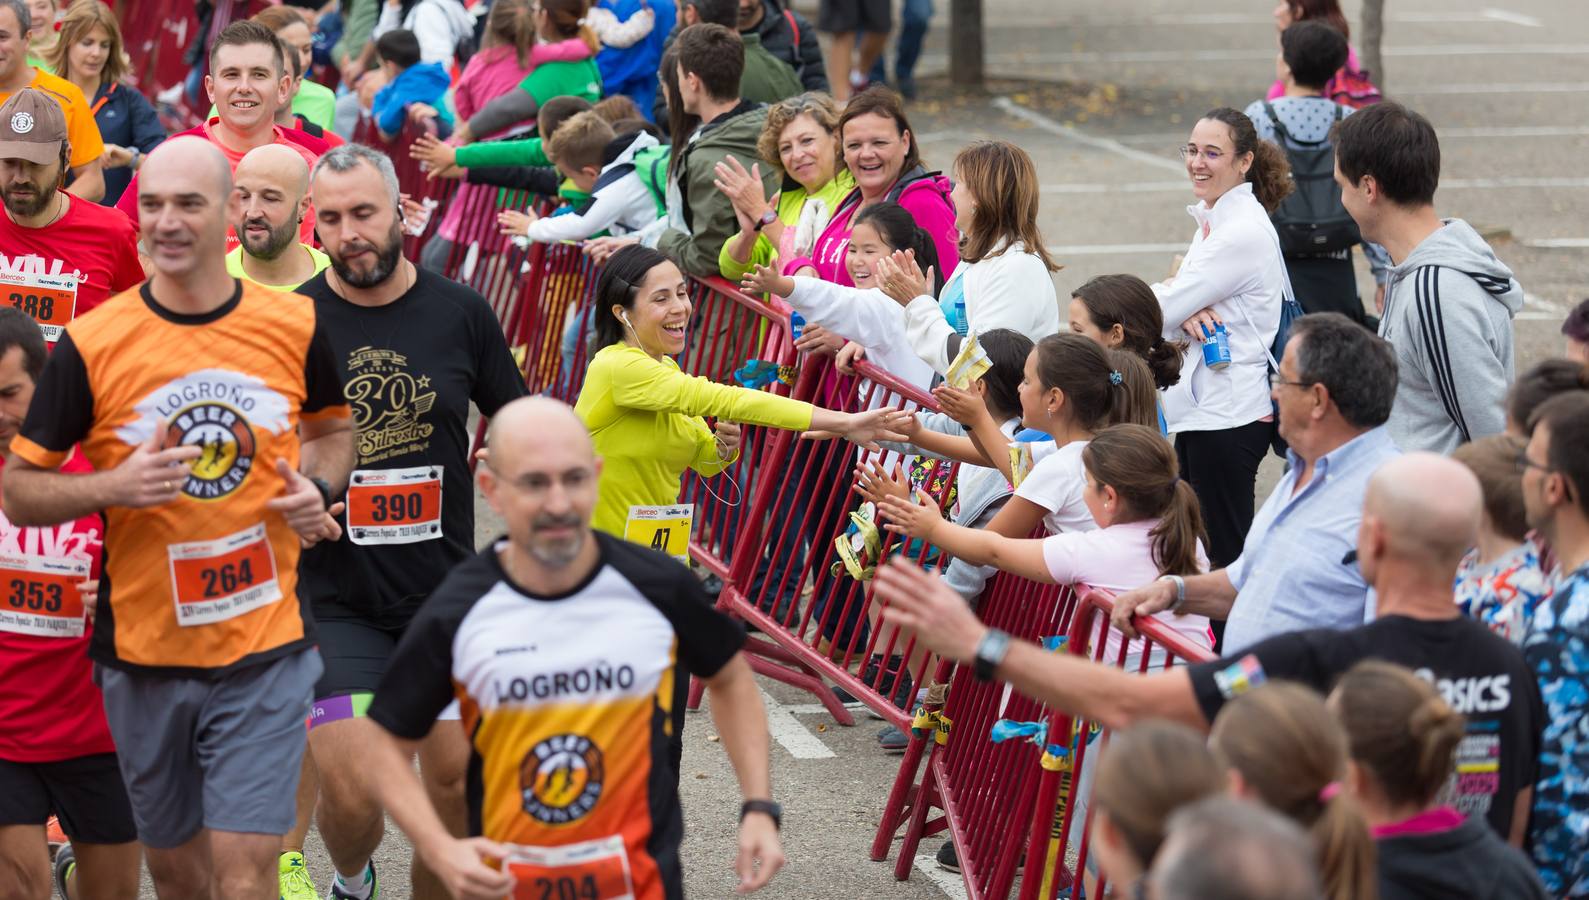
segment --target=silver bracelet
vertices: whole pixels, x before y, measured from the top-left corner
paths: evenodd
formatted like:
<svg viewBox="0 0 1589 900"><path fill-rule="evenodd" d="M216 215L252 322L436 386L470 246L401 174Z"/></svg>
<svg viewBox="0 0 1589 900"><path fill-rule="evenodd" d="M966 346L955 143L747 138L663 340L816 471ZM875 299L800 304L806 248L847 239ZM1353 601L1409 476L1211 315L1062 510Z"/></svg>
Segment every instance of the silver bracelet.
<svg viewBox="0 0 1589 900"><path fill-rule="evenodd" d="M1184 606L1186 599L1185 581L1183 577L1178 575L1163 575L1157 580L1162 581L1170 581L1175 585L1176 591L1176 599L1168 609L1168 611L1173 613L1178 612Z"/></svg>

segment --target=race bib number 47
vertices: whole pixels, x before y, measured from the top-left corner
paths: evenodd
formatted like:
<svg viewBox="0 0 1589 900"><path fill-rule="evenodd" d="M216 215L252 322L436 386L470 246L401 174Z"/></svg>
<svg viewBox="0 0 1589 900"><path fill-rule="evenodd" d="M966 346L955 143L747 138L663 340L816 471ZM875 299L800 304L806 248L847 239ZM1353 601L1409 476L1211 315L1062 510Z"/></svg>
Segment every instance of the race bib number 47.
<svg viewBox="0 0 1589 900"><path fill-rule="evenodd" d="M77 279L71 275L49 275L41 273L0 273L0 296L5 302L29 315L38 323L47 342L53 343L58 341L65 325L73 319L77 292Z"/></svg>
<svg viewBox="0 0 1589 900"><path fill-rule="evenodd" d="M85 631L84 605L77 585L88 578L91 566L87 560L65 559L23 554L0 554L0 624L0 631L48 637L70 638L81 637Z"/></svg>
<svg viewBox="0 0 1589 900"><path fill-rule="evenodd" d="M265 528L262 523L223 538L169 545L168 551L177 621L181 626L199 626L225 621L276 601L282 597L273 556Z"/></svg>
<svg viewBox="0 0 1589 900"><path fill-rule="evenodd" d="M505 861L506 869L518 879L512 897L516 900L634 900L632 877L622 836L613 837L557 847L515 847Z"/></svg>
<svg viewBox="0 0 1589 900"><path fill-rule="evenodd" d="M666 553L685 563L689 563L688 547L693 525L693 504L655 506L645 505L631 505L625 526L624 539Z"/></svg>

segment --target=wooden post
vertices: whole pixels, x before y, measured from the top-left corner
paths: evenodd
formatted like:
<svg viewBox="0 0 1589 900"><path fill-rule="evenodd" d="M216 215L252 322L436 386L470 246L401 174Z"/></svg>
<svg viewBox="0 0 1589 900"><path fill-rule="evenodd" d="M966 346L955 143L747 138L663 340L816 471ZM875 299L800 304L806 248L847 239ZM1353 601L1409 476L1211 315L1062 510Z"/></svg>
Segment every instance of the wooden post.
<svg viewBox="0 0 1589 900"><path fill-rule="evenodd" d="M978 88L984 84L985 68L983 29L983 0L950 0L950 79L956 86Z"/></svg>

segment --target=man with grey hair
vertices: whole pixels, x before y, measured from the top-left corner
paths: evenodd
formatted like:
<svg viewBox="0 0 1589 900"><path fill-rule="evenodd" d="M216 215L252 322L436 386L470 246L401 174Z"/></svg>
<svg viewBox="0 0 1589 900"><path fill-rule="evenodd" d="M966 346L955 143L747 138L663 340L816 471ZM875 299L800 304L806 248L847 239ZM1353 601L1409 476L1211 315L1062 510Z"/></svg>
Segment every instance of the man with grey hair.
<svg viewBox="0 0 1589 900"><path fill-rule="evenodd" d="M1240 556L1228 566L1203 575L1170 575L1117 597L1112 620L1123 633L1133 636L1132 617L1169 610L1227 621L1222 648L1237 651L1266 638L1300 629L1320 627L1347 629L1362 623L1370 606L1368 581L1348 557L1356 538L1365 489L1374 471L1399 453L1385 428L1396 395L1397 365L1391 345L1336 312L1303 316L1293 326L1278 370L1270 376L1280 436L1288 442L1288 470L1256 515Z"/></svg>
<svg viewBox="0 0 1589 900"><path fill-rule="evenodd" d="M1311 842L1299 826L1279 814L1253 803L1226 796L1214 796L1178 810L1168 819L1166 839L1147 878L1149 893L1156 900L1320 900L1324 896Z"/></svg>
<svg viewBox="0 0 1589 900"><path fill-rule="evenodd" d="M31 65L28 60L29 34L34 24L28 4L22 0L0 0L0 104L13 94L28 87L43 91L58 103L65 114L70 155L68 161L73 180L66 190L87 200L98 201L104 196L105 186L101 157L105 149L93 112L81 89L70 81Z"/></svg>
<svg viewBox="0 0 1589 900"><path fill-rule="evenodd" d="M377 889L371 858L384 832L381 807L363 772L374 727L362 715L393 651L425 597L474 549L474 503L470 480L468 419L471 401L489 418L526 390L492 309L476 291L416 266L404 257L396 177L388 156L362 145L348 143L320 157L311 175L317 227L332 266L298 288L313 299L344 380L359 436L343 535L306 552L301 570L306 592L321 631L325 673L317 685L309 741L320 779L319 829L337 872L332 898L364 898ZM464 788L470 750L454 703L418 745L422 774L447 826L457 836L466 833ZM447 896L420 858L413 867L413 896L423 899Z"/></svg>

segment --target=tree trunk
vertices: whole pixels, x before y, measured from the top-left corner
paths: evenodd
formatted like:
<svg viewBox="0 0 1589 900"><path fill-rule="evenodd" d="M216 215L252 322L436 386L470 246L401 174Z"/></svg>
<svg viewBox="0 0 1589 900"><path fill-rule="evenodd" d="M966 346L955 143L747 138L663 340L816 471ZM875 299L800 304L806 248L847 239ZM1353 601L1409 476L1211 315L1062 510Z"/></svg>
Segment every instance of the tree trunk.
<svg viewBox="0 0 1589 900"><path fill-rule="evenodd" d="M984 84L985 70L983 30L983 0L950 0L950 78L955 85L963 87L980 87Z"/></svg>
<svg viewBox="0 0 1589 900"><path fill-rule="evenodd" d="M1363 68L1367 69L1375 84L1380 90L1388 95L1387 87L1388 75L1382 64L1381 46L1383 35L1383 20L1384 0L1363 0L1361 19L1361 32L1360 36Z"/></svg>

